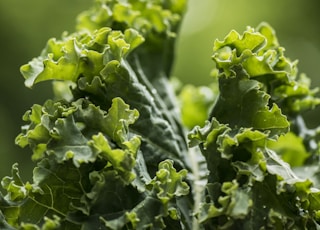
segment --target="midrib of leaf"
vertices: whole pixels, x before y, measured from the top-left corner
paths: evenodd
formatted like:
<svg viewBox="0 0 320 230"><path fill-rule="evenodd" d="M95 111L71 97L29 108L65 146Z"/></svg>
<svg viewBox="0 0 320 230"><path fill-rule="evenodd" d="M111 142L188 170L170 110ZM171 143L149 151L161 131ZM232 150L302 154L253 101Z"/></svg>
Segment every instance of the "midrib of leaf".
<svg viewBox="0 0 320 230"><path fill-rule="evenodd" d="M154 99L153 101L157 107L161 109L161 113L163 117L167 120L173 129L174 130L179 134L181 139L184 141L184 145L186 146L186 136L182 128L177 125L177 118L168 108L168 107L161 97L160 97L155 88L144 73L139 60L137 56L135 57L137 58L131 59L135 61L136 68L136 72L130 67L128 63L124 62L124 66L129 70L130 75L135 74L139 80L140 83L146 87L147 91L149 91L150 95L152 95ZM178 146L182 147L181 144ZM187 148L183 149L186 150Z"/></svg>
<svg viewBox="0 0 320 230"><path fill-rule="evenodd" d="M185 162L181 161L180 158L182 156L175 154L157 143L151 139L147 137L143 134L138 131L131 126L130 129L130 131L134 134L141 136L143 140L144 141L149 144L156 149L158 149L162 151L164 153L166 153L166 158L171 159L180 164L180 166L184 166L185 164ZM160 137L158 138L163 138L161 137Z"/></svg>
<svg viewBox="0 0 320 230"><path fill-rule="evenodd" d="M193 179L192 177L193 187L193 194L194 202L193 213L197 213L200 208L201 203L204 189L206 184L207 179L205 175L205 177L201 176L201 171L204 170L200 168L200 164L205 164L206 166L206 162L205 160L199 152L199 148L190 148L188 157L189 156L191 160L192 173ZM195 230L200 230L201 228L200 224L195 216L193 216L192 225L192 229ZM202 158L200 159L196 159L200 157Z"/></svg>

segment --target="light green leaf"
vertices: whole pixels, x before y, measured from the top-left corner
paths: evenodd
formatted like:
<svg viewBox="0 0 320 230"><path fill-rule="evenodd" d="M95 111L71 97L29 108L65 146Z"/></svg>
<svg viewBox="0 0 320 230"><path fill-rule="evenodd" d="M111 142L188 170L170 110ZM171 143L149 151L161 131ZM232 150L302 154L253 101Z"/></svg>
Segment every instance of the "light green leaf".
<svg viewBox="0 0 320 230"><path fill-rule="evenodd" d="M303 166L305 161L309 156L309 155L306 150L302 139L294 134L293 132L290 132L285 135L280 137L277 141L269 141L268 143L268 147L276 152L285 162L289 163L291 167L294 167Z"/></svg>
<svg viewBox="0 0 320 230"><path fill-rule="evenodd" d="M7 192L5 199L12 201L20 201L24 199L28 196L29 190L32 188L28 185L25 185L22 181L20 177L18 168L18 164L17 163L12 166L12 177L4 177L1 181L1 185Z"/></svg>
<svg viewBox="0 0 320 230"><path fill-rule="evenodd" d="M104 158L111 163L113 169L117 171L118 172L125 183L130 183L135 177L135 175L131 172L135 164L135 156L136 152L132 152L120 149L112 149L109 144L107 139L101 134L103 133L99 133L99 134L92 137L92 141L89 142L89 146L90 145ZM134 148L137 149L140 145L140 141L135 142L139 146Z"/></svg>
<svg viewBox="0 0 320 230"><path fill-rule="evenodd" d="M187 195L189 192L189 187L186 182L181 181L186 177L188 171L184 170L179 171L181 172L176 172L175 168L173 168L173 162L168 160L164 161L159 164L159 169L156 174L156 178L153 179L148 186L149 187L153 189L157 194L157 197L165 204L169 202L173 197L177 197Z"/></svg>
<svg viewBox="0 0 320 230"><path fill-rule="evenodd" d="M82 32L66 35L60 40L52 39L49 40L46 47L42 52L41 56L32 60L30 63L22 66L21 71L25 79L25 84L27 87L31 87L39 82L49 80L60 80L76 82L81 75L91 78L99 73L103 69L105 64L114 59L119 60L125 57L130 52L137 47L144 41L143 37L133 30L129 29L123 33L119 31L113 31L109 28L104 27L92 33L86 32Z"/></svg>
<svg viewBox="0 0 320 230"><path fill-rule="evenodd" d="M75 81L81 72L80 63L79 58L80 60L80 47L74 39L70 39L62 46L61 42L57 42L53 39L48 41L47 51L43 51L48 53L47 57L42 56L38 58L34 59L28 64L21 67L21 72L24 76L26 80L24 84L28 87L32 87L36 83L46 80L68 80Z"/></svg>
<svg viewBox="0 0 320 230"><path fill-rule="evenodd" d="M200 86L202 87L197 87L190 85L185 85L182 89L178 97L180 101L181 112L182 120L183 124L189 128L195 127L196 125L203 126L208 117L210 108L217 97L216 93L213 88L214 86L210 87Z"/></svg>
<svg viewBox="0 0 320 230"><path fill-rule="evenodd" d="M123 100L119 98L114 98L112 101L112 106L109 110L105 118L106 126L105 128L106 134L119 144L120 144L127 140L128 137L126 135L129 131L128 129L129 125L133 124L138 118L140 113L136 110L131 110L129 109L129 105L125 104Z"/></svg>
<svg viewBox="0 0 320 230"><path fill-rule="evenodd" d="M246 32L243 33L243 35L238 34L235 30L232 31L225 37L223 41L216 40L214 44L214 46L213 50L216 51L225 46L228 46L237 51L237 55L238 57L246 50L250 50L254 52L258 50L264 46L266 41L265 37L259 33L255 32L253 28L248 28Z"/></svg>

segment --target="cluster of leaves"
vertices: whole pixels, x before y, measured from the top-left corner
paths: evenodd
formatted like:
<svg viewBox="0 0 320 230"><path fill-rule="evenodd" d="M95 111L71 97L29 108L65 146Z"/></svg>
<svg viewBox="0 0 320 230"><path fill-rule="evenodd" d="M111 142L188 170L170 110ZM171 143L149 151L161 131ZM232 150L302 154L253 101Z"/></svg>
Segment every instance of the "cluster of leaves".
<svg viewBox="0 0 320 230"><path fill-rule="evenodd" d="M49 100L42 105L34 105L23 117L26 123L15 142L22 147L29 146L33 152L32 159L37 162L33 175L33 183L24 183L20 178L17 165L13 165L12 176L3 179L2 184L7 193L1 200L1 215L2 229L120 229L125 228L142 229L149 228L160 229L166 226L178 229L190 224L188 204L192 199L189 195L189 186L185 181L189 167L185 161L187 152L187 145L176 109L171 100L173 92L167 85L172 61L174 39L185 5L185 1L106 1L97 1L91 9L79 15L76 33L63 35L61 40L50 39L40 56L20 68L28 88L40 82L50 80L59 80L54 83L55 100Z"/></svg>
<svg viewBox="0 0 320 230"><path fill-rule="evenodd" d="M266 24L262 24L256 29L249 28L241 35L234 31L227 35L224 40L215 42L213 59L216 67L214 74L218 79L220 93L210 114L211 119L202 128L198 127L194 128L189 136L191 146L200 146L201 151L205 157L209 173L206 188L206 199L202 202L198 215L198 220L208 229L319 229L320 199L320 190L316 189L310 180L300 179L289 165L300 166L306 162L306 158L312 158L316 152L310 151L308 155L302 142L291 143L287 141L298 140L305 130L294 127L303 125L303 121L300 115L303 111L310 109L319 104L319 99L315 97L316 90L309 90L309 82L304 75L297 76L296 62L292 62L284 56L284 50L279 45L271 27ZM315 141L317 135L313 135L311 139ZM278 141L281 135L285 140ZM281 157L288 159L287 163Z"/></svg>
<svg viewBox="0 0 320 230"><path fill-rule="evenodd" d="M296 62L292 62L284 56L284 49L279 45L274 32L268 24L261 24L257 29L249 28L241 35L233 31L222 41L216 41L214 45L214 77L218 83L208 87L187 86L180 89L177 99L169 78L174 57L174 43L186 4L185 0L96 0L94 7L79 15L76 33L64 34L60 40L50 39L40 56L21 67L26 86L31 87L42 81L52 80L56 98L41 105L35 105L22 117L26 123L15 142L22 147L30 147L33 153L31 158L36 162L32 183L22 181L17 164L12 166L12 177L4 177L1 184L6 193L0 195L0 229L44 229L274 229L316 229L320 227L320 190L316 189L318 168L316 162L318 151L317 140L319 131L305 128L301 113L318 105L320 101L316 96L317 90L311 90L309 79L304 75L297 75ZM302 179L296 175L308 166L312 172L309 179ZM287 143L295 140L294 146Z"/></svg>

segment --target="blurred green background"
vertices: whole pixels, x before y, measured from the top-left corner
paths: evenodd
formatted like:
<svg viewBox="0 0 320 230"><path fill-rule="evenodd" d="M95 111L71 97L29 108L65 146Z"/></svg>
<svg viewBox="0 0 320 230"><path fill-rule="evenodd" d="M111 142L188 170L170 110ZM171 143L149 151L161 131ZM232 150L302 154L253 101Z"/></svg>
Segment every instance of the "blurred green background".
<svg viewBox="0 0 320 230"><path fill-rule="evenodd" d="M265 21L275 28L280 44L286 48L286 55L293 59L299 59L299 70L311 77L313 87L320 85L320 80L318 76L320 64L320 15L318 11L320 7L320 1L316 0L303 1L299 0L270 0L266 1L248 0L227 1L223 0L189 0L188 10L182 25L180 37L177 42L177 53L175 66L173 74L184 83L190 83L198 85L208 84L210 80L210 71L212 67L211 55L213 43L216 38L223 39L230 30L234 29L241 33L249 26L256 27L260 22ZM0 95L0 178L9 174L12 163L19 162L23 178L29 178L31 167L30 153L28 149L23 150L14 145L14 139L20 131L20 127L23 123L21 118L25 111L35 103L42 103L52 95L50 83L41 83L31 90L24 87L23 79L19 72L19 67L38 55L50 37L60 37L63 31L73 32L74 28L76 15L90 6L94 0L30 0L26 1L20 0L0 0L0 9ZM316 125L319 110L305 115L311 125Z"/></svg>

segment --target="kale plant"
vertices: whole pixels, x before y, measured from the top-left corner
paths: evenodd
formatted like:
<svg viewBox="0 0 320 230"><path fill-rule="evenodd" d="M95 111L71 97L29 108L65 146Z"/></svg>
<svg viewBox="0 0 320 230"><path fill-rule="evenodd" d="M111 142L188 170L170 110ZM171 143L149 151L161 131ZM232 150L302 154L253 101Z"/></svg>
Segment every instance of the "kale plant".
<svg viewBox="0 0 320 230"><path fill-rule="evenodd" d="M47 100L43 105L34 104L23 116L25 123L15 142L22 147L30 147L35 165L32 182L22 182L17 164L12 165L12 175L2 179L3 191L0 195L0 229L46 230L57 229L199 229L320 229L320 202L318 154L319 128L308 129L304 123L303 112L314 108L320 104L316 89L310 89L310 80L306 75L298 73L296 61L292 61L284 55L284 49L279 45L274 30L264 22L255 29L250 27L242 34L232 31L221 41L217 39L214 44L212 86L187 86L175 89L170 78L174 58L175 42L186 6L186 0L96 0L92 8L80 14L77 19L76 31L70 34L64 33L60 39L51 38L40 55L21 67L21 72L25 79L25 85L30 88L43 81L52 81L55 98Z"/></svg>

